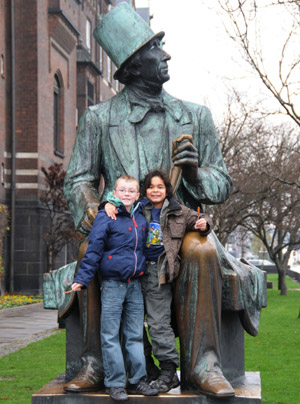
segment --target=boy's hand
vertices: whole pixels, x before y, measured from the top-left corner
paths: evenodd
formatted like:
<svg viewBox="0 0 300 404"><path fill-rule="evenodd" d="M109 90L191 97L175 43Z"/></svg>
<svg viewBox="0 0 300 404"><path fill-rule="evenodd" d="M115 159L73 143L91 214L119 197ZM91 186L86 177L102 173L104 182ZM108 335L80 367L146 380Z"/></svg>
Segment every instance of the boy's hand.
<svg viewBox="0 0 300 404"><path fill-rule="evenodd" d="M104 208L106 213L111 219L116 220L116 215L118 212L117 208L112 204L110 203L106 203Z"/></svg>
<svg viewBox="0 0 300 404"><path fill-rule="evenodd" d="M201 218L197 220L195 224L195 229L198 229L202 231L205 231L207 227L207 221L203 218Z"/></svg>
<svg viewBox="0 0 300 404"><path fill-rule="evenodd" d="M79 283L73 283L71 286L72 290L75 291L81 291L81 290L84 285L83 285Z"/></svg>

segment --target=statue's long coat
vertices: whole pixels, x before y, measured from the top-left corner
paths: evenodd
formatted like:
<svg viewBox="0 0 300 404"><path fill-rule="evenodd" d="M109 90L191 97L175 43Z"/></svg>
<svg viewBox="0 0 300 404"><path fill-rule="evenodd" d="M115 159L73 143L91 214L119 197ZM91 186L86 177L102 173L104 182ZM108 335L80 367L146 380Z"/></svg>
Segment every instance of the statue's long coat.
<svg viewBox="0 0 300 404"><path fill-rule="evenodd" d="M139 160L139 142L135 124L143 125L144 118L151 108L147 105L131 105L126 88L122 92L105 102L89 108L81 117L75 143L65 181L65 195L77 228L83 230L81 226L83 220L87 218L86 214L88 206L97 206L100 199L105 200L108 192L112 190L115 182L118 177L125 174L131 175L142 181L146 167L140 167ZM172 148L172 141L182 134L189 134L193 136L193 143L199 152L198 176L197 181L190 183L182 179L176 195L180 201L191 208L196 210L200 204L218 204L224 202L229 196L231 188L231 181L226 169L220 149L218 136L209 109L205 107L176 99L163 91L162 96L165 113L165 122L162 133L157 133L157 138L153 138L153 148L157 147L159 136L166 136L168 146L163 150L157 150L157 153L166 153L170 157ZM265 304L263 272L256 268L242 263L234 259L222 246L214 234L212 236L220 257L226 285L226 274L236 275L237 290L231 291L230 283L223 294L223 304L224 308L240 311L242 324L246 330L254 336L257 332L260 309ZM101 175L104 177L105 185L101 198L99 198L99 186ZM171 164L170 159L165 159L162 167L169 171ZM151 160L147 168L151 170L158 167L151 166ZM155 125L155 114L153 114L153 125Z"/></svg>

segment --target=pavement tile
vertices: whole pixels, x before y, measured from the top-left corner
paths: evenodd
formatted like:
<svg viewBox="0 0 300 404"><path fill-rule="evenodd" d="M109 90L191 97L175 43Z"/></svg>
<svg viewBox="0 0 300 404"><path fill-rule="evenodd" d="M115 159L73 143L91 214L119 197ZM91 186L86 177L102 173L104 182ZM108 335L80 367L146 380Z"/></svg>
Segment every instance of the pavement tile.
<svg viewBox="0 0 300 404"><path fill-rule="evenodd" d="M39 333L52 330L58 328L57 317L57 310L45 310L43 307L43 302L12 308L4 309L0 310L0 345L8 343L12 341L27 339Z"/></svg>

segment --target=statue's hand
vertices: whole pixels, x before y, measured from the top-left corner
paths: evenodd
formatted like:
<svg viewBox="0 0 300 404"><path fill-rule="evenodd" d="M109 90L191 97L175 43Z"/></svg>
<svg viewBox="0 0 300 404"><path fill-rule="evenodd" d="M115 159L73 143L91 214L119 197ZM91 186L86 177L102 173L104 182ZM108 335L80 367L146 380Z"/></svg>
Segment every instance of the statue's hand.
<svg viewBox="0 0 300 404"><path fill-rule="evenodd" d="M173 155L172 160L174 165L182 168L183 177L189 181L196 179L197 175L198 161L199 157L198 152L196 148L188 139L184 138L183 140L177 143L176 147L173 151Z"/></svg>
<svg viewBox="0 0 300 404"><path fill-rule="evenodd" d="M106 213L111 219L116 220L116 215L118 212L118 211L115 205L112 204L108 202L109 203L106 203L104 208Z"/></svg>
<svg viewBox="0 0 300 404"><path fill-rule="evenodd" d="M87 207L87 213L88 219L83 220L82 223L82 227L89 232L91 231L93 223L98 213L98 208L97 206Z"/></svg>

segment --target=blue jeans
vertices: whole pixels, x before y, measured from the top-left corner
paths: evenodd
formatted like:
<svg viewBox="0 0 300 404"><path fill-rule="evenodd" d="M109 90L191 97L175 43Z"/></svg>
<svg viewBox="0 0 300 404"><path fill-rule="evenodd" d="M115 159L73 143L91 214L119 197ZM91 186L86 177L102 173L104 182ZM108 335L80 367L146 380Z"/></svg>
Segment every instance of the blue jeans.
<svg viewBox="0 0 300 404"><path fill-rule="evenodd" d="M130 282L126 282L107 280L102 281L101 305L101 344L105 376L104 383L106 387L125 387L126 381L126 370L128 373L128 380L131 384L135 384L146 375L145 361L143 343L143 333L144 313L143 298L140 281L139 279L135 279ZM120 341L120 329L123 338L125 351L123 356Z"/></svg>

